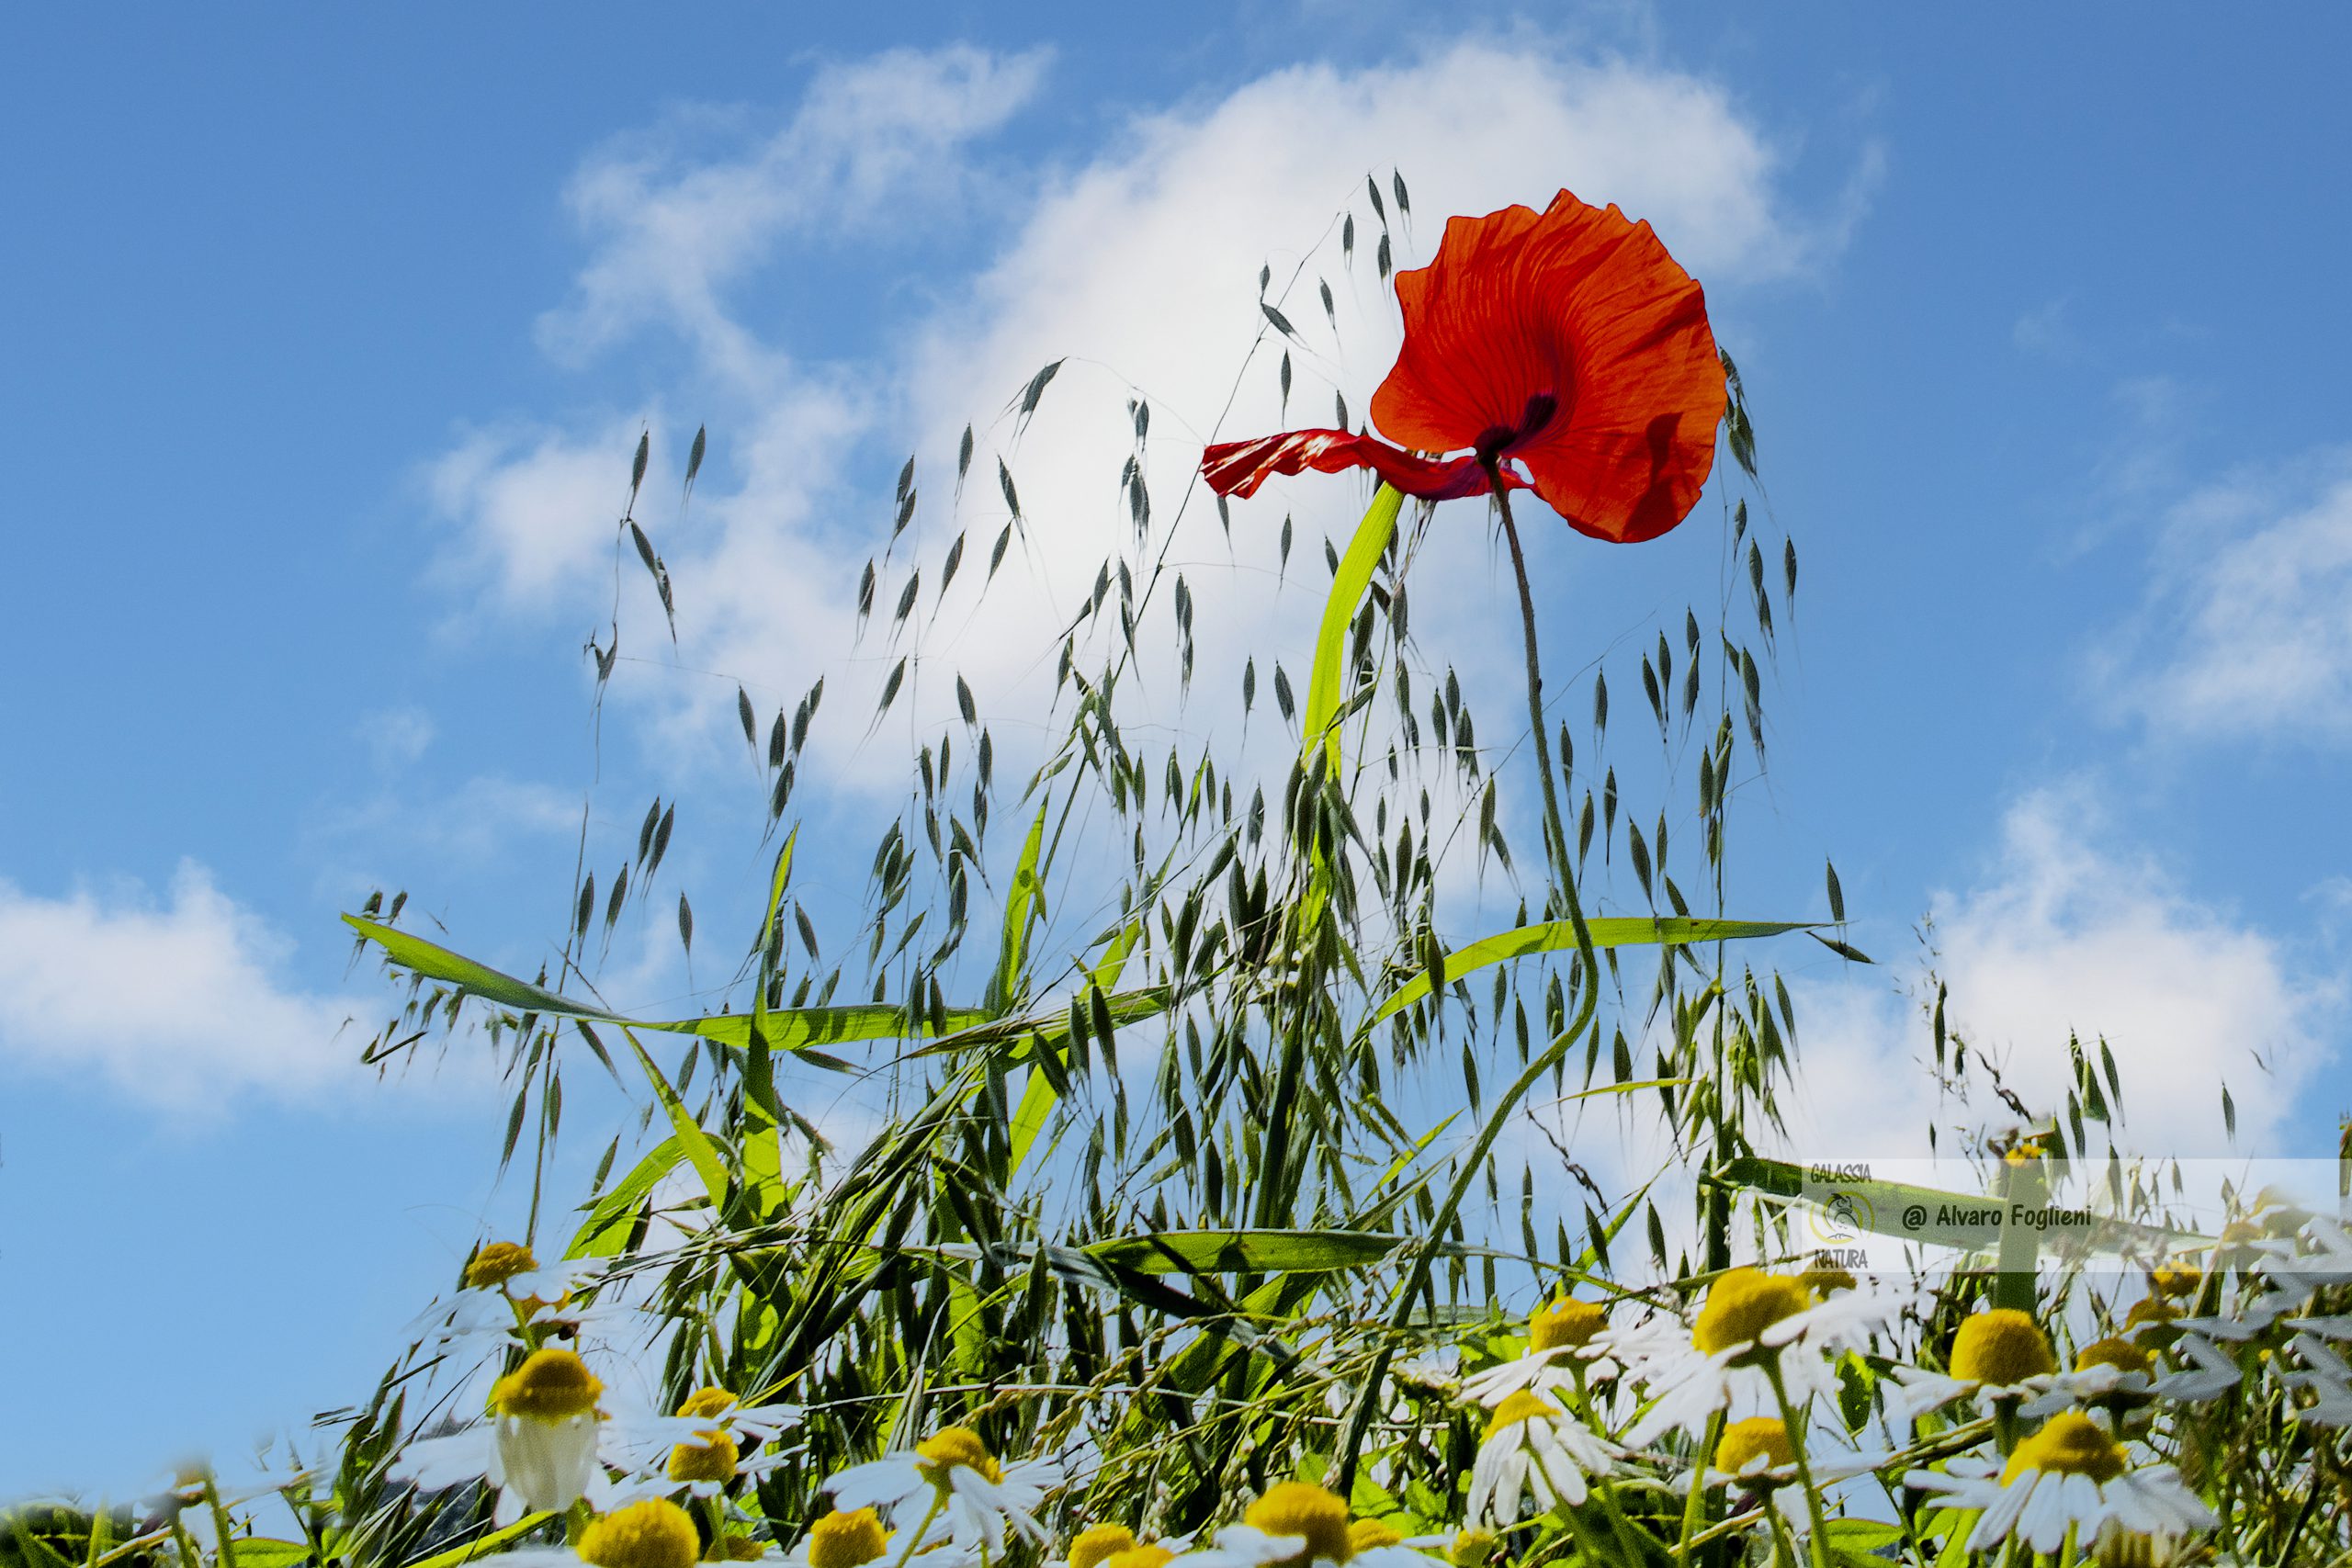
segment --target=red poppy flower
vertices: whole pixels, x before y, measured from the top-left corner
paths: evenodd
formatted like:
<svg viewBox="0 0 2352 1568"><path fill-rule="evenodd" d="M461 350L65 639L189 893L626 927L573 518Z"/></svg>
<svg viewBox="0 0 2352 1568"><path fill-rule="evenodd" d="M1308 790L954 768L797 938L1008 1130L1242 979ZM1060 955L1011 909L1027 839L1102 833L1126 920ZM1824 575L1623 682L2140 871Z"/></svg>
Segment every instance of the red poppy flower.
<svg viewBox="0 0 2352 1568"><path fill-rule="evenodd" d="M1653 538L1678 525L1694 505L1713 464L1716 428L1725 411L1725 381L1699 286L1669 254L1646 222L1632 222L1615 206L1595 209L1563 189L1542 215L1517 205L1478 219L1451 219L1433 263L1396 276L1405 336L1398 360L1372 400L1372 422L1386 439L1339 430L1308 430L1210 446L1203 456L1203 476L1219 494L1251 495L1270 475L1367 468L1405 494L1435 501L1488 493L1490 463L1508 489L1530 488L1580 533L1620 543Z"/></svg>

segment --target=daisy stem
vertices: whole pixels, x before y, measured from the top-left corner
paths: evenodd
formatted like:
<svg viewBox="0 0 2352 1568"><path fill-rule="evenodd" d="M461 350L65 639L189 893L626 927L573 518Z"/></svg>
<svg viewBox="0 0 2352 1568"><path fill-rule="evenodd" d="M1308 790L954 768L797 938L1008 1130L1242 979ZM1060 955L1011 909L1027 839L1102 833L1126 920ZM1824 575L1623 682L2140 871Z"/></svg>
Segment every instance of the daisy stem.
<svg viewBox="0 0 2352 1568"><path fill-rule="evenodd" d="M1516 529L1505 479L1497 458L1489 457L1485 464L1512 562L1521 613L1529 713L1532 745L1542 784L1546 849L1555 879L1589 965L1591 956L1574 879L1566 835L1546 739L1535 610L1523 550Z"/></svg>
<svg viewBox="0 0 2352 1568"><path fill-rule="evenodd" d="M1781 1515L1778 1507L1768 1502L1762 1511L1774 1542L1774 1562L1791 1568L1797 1568L1799 1558L1794 1543L1790 1535L1787 1521Z"/></svg>
<svg viewBox="0 0 2352 1568"><path fill-rule="evenodd" d="M920 1523L907 1537L908 1543L899 1555L893 1568L904 1568L919 1548L932 1525L936 1521L945 1503L946 1495L944 1488L934 1485L931 1506Z"/></svg>
<svg viewBox="0 0 2352 1568"><path fill-rule="evenodd" d="M1725 1418L1724 1411L1719 1409L1711 1416L1705 1435L1694 1462L1692 1483L1685 1506L1680 1539L1675 1560L1688 1568L1696 1534L1702 1516L1705 1496L1704 1475L1722 1438Z"/></svg>
<svg viewBox="0 0 2352 1568"><path fill-rule="evenodd" d="M1815 1568L1830 1568L1826 1551L1826 1517L1809 1469L1804 1423L1789 1397L1777 1356L1767 1358L1763 1367L1781 1413L1783 1430L1789 1439L1799 1485L1804 1489L1811 1522L1809 1545Z"/></svg>

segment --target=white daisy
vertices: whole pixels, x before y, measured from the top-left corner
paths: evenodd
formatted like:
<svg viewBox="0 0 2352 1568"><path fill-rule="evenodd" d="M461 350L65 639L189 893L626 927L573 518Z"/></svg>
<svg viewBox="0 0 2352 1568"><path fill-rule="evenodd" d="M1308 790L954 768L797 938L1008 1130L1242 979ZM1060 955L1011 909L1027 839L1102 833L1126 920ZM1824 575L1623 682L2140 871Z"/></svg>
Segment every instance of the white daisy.
<svg viewBox="0 0 2352 1568"><path fill-rule="evenodd" d="M1908 1486L1942 1493L1952 1506L1983 1510L1965 1544L1970 1551L1987 1550L2013 1535L2039 1552L2056 1552L2072 1527L2082 1540L2113 1530L2137 1536L2182 1535L2213 1527L2216 1518L2168 1465L2132 1468L2123 1449L2091 1417L2072 1411L2055 1416L2040 1431L2019 1443L2005 1466L1972 1455L1952 1460L1944 1472L1914 1471L1905 1479Z"/></svg>
<svg viewBox="0 0 2352 1568"><path fill-rule="evenodd" d="M1082 1530L1073 1539L1066 1556L1055 1562L1054 1568L1161 1568L1190 1545L1190 1535L1140 1541L1125 1525L1097 1524Z"/></svg>
<svg viewBox="0 0 2352 1568"><path fill-rule="evenodd" d="M1393 1366L1392 1376L1399 1383L1431 1393L1451 1395L1457 1393L1461 1387L1460 1351L1456 1347L1445 1346L1427 1349Z"/></svg>
<svg viewBox="0 0 2352 1568"><path fill-rule="evenodd" d="M2175 1326L2212 1338L2233 1342L2251 1339L2267 1331L2271 1325L2303 1303L2306 1293L2267 1287L2263 1292L2240 1303L2234 1314L2183 1317L2172 1320Z"/></svg>
<svg viewBox="0 0 2352 1568"><path fill-rule="evenodd" d="M644 1407L611 1412L609 1451L627 1456L628 1468L687 1486L697 1498L717 1495L739 1477L761 1475L785 1462L790 1454L772 1439L800 1422L801 1407L785 1403L745 1407L732 1392L710 1386L690 1395L672 1416ZM743 1460L741 1450L754 1441L770 1444L758 1458Z"/></svg>
<svg viewBox="0 0 2352 1568"><path fill-rule="evenodd" d="M650 1499L623 1505L589 1524L572 1545L523 1547L500 1553L496 1560L502 1568L695 1568L703 1552L694 1522L682 1508L665 1499Z"/></svg>
<svg viewBox="0 0 2352 1568"><path fill-rule="evenodd" d="M1307 1568L1445 1568L1443 1563L1405 1544L1396 1531L1372 1520L1351 1522L1346 1504L1328 1489L1311 1483L1290 1481L1274 1483L1245 1511L1242 1523L1217 1530L1213 1546L1191 1550L1164 1564L1162 1568L1265 1568L1273 1563Z"/></svg>
<svg viewBox="0 0 2352 1568"><path fill-rule="evenodd" d="M937 1509L947 1519L952 1541L960 1546L984 1545L990 1558L1001 1551L1007 1522L1033 1541L1043 1543L1046 1533L1034 1516L1046 1487L1060 1483L1062 1469L1051 1460L1035 1459L1005 1467L991 1454L980 1438L967 1428L950 1426L914 1447L839 1472L825 1485L839 1509L890 1505L899 1511Z"/></svg>
<svg viewBox="0 0 2352 1568"><path fill-rule="evenodd" d="M944 1534L934 1532L908 1553L900 1537L885 1529L875 1509L863 1507L850 1511L836 1510L815 1521L800 1542L780 1560L782 1568L864 1568L870 1563L885 1563L887 1568L899 1568L902 1552L905 1568L971 1568L980 1561L978 1552L951 1543Z"/></svg>
<svg viewBox="0 0 2352 1568"><path fill-rule="evenodd" d="M1702 1479L1706 1487L1736 1485L1750 1493L1765 1495L1789 1528L1801 1537L1811 1529L1811 1508L1801 1479L1808 1472L1816 1487L1867 1472L1888 1457L1847 1452L1809 1456L1801 1473L1784 1421L1775 1416L1754 1416L1727 1424ZM1686 1495L1692 1479L1687 1474L1675 1478L1674 1490Z"/></svg>
<svg viewBox="0 0 2352 1568"><path fill-rule="evenodd" d="M1491 1407L1499 1405L1511 1395L1520 1392L1546 1393L1577 1383L1580 1369L1589 1377L1594 1370L1589 1363L1601 1352L1593 1343L1608 1325L1605 1307L1565 1297L1537 1309L1529 1318L1529 1349L1521 1356L1474 1374L1461 1382L1463 1397Z"/></svg>
<svg viewBox="0 0 2352 1568"><path fill-rule="evenodd" d="M1861 1346L1911 1304L1911 1295L1874 1289L1843 1290L1825 1302L1800 1278L1738 1267L1715 1279L1684 1338L1671 1342L1652 1329L1611 1340L1611 1348L1624 1351L1629 1374L1642 1381L1655 1401L1623 1435L1628 1447L1644 1447L1670 1429L1702 1434L1713 1416L1736 1402L1765 1405L1772 1403L1770 1377L1776 1371L1791 1403L1800 1408L1815 1395L1835 1393L1831 1356Z"/></svg>
<svg viewBox="0 0 2352 1568"><path fill-rule="evenodd" d="M430 1491L473 1480L485 1480L499 1491L493 1521L502 1527L539 1509L560 1511L583 1497L601 1509L610 1500L610 1485L599 1450L605 1427L596 1404L603 1386L575 1353L548 1348L531 1353L515 1371L499 1379L491 1393L491 1421L451 1435L412 1441L402 1451L391 1474Z"/></svg>
<svg viewBox="0 0 2352 1568"><path fill-rule="evenodd" d="M2023 1414L2039 1418L2078 1405L2102 1404L2119 1406L2142 1401L2154 1393L2155 1376L2154 1359L2144 1348L2130 1339L2112 1337L2091 1342L2077 1352L2073 1369L2053 1373L2047 1379L2047 1392L2024 1403Z"/></svg>
<svg viewBox="0 0 2352 1568"><path fill-rule="evenodd" d="M1886 1398L1890 1415L1912 1419L1973 1394L1987 1413L2001 1402L2029 1399L2046 1391L2058 1369L2052 1342L2030 1313L2012 1308L1990 1308L1974 1313L1960 1324L1947 1361L1948 1372L1939 1373L1910 1366L1895 1366L1891 1374L1899 1387Z"/></svg>
<svg viewBox="0 0 2352 1568"><path fill-rule="evenodd" d="M1475 1461L1465 1512L1471 1524L1481 1527L1510 1527L1528 1517L1527 1495L1533 1494L1536 1513L1581 1505L1589 1494L1589 1478L1612 1474L1624 1452L1601 1438L1544 1395L1523 1390L1508 1396L1496 1410Z"/></svg>
<svg viewBox="0 0 2352 1568"><path fill-rule="evenodd" d="M527 1246L495 1241L481 1247L463 1270L462 1288L447 1300L435 1303L408 1325L408 1337L438 1343L474 1342L486 1356L503 1340L518 1339L533 1349L551 1335L577 1341L583 1332L634 1315L634 1309L618 1304L585 1305L576 1298L603 1280L604 1265L594 1261L571 1261L542 1269Z"/></svg>
<svg viewBox="0 0 2352 1568"><path fill-rule="evenodd" d="M2298 1334L2288 1347L2309 1370L2279 1371L2280 1381L2290 1388L2308 1390L2315 1395L2315 1404L2293 1410L2296 1420L2328 1427L2352 1426L2352 1368L2324 1343L2308 1334Z"/></svg>
<svg viewBox="0 0 2352 1568"><path fill-rule="evenodd" d="M2243 1375L2235 1360L2201 1335L2184 1332L2169 1349L2174 1358L2196 1363L2196 1370L2185 1370L2155 1378L2153 1391L2164 1397L2199 1402L2217 1398L2238 1386Z"/></svg>

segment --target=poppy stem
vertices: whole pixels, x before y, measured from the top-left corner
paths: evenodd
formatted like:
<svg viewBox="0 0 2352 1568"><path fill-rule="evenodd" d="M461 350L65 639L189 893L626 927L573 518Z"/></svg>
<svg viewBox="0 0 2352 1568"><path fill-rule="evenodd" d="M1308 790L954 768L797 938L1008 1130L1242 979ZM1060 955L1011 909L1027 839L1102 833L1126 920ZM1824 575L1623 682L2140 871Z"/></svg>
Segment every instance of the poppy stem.
<svg viewBox="0 0 2352 1568"><path fill-rule="evenodd" d="M1488 457L1485 464L1514 570L1522 618L1529 716L1534 753L1542 783L1546 850L1555 885L1578 939L1578 946L1589 964L1591 954L1577 889L1546 737L1535 612L1526 564L1498 458Z"/></svg>

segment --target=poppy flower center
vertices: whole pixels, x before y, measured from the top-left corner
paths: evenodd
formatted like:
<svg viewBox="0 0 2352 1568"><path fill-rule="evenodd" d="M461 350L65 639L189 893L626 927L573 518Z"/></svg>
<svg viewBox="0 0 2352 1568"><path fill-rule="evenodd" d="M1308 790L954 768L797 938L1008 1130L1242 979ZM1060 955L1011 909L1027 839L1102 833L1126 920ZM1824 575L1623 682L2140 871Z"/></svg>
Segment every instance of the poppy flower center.
<svg viewBox="0 0 2352 1568"><path fill-rule="evenodd" d="M1793 1465L1794 1453L1783 1421L1773 1417L1753 1417L1732 1423L1726 1427L1714 1455L1715 1469L1736 1477L1747 1472L1750 1465L1761 1461L1761 1468L1770 1469Z"/></svg>
<svg viewBox="0 0 2352 1568"><path fill-rule="evenodd" d="M1345 1563L1354 1553L1346 1504L1329 1490L1314 1483L1292 1481L1276 1483L1245 1511L1243 1522L1271 1536L1302 1538L1306 1543L1299 1558Z"/></svg>
<svg viewBox="0 0 2352 1568"><path fill-rule="evenodd" d="M2123 1451L2094 1420L2076 1413L2067 1413L2052 1417L2041 1430L2018 1444L2003 1473L2005 1486L2026 1469L2053 1473L2084 1475L2102 1484L2120 1475L2126 1468Z"/></svg>
<svg viewBox="0 0 2352 1568"><path fill-rule="evenodd" d="M833 1511L812 1525L806 1548L809 1568L860 1568L883 1557L888 1550L888 1537L874 1508L867 1507L851 1511Z"/></svg>
<svg viewBox="0 0 2352 1568"><path fill-rule="evenodd" d="M490 1403L500 1416L528 1417L545 1423L555 1423L594 1413L603 1386L574 1352L558 1348L543 1348L532 1353L515 1371L496 1380Z"/></svg>
<svg viewBox="0 0 2352 1568"><path fill-rule="evenodd" d="M1950 1362L1953 1377L1996 1387L2011 1386L2032 1377L2056 1371L2056 1359L2049 1339L2029 1314L2018 1309L1993 1308L1972 1315L1959 1326Z"/></svg>
<svg viewBox="0 0 2352 1568"><path fill-rule="evenodd" d="M917 1444L918 1470L933 1486L947 1487L949 1471L958 1467L969 1469L992 1483L1002 1481L1001 1467L977 1434L965 1427L949 1427Z"/></svg>
<svg viewBox="0 0 2352 1568"><path fill-rule="evenodd" d="M1532 1348L1538 1351L1581 1347L1589 1342L1606 1323L1605 1310L1598 1305L1567 1298L1540 1308L1530 1317L1529 1329Z"/></svg>
<svg viewBox="0 0 2352 1568"><path fill-rule="evenodd" d="M1546 391L1531 395L1516 425L1499 424L1490 426L1477 436L1472 446L1482 464L1495 460L1512 446L1537 434L1551 423L1558 409L1560 400L1553 393Z"/></svg>
<svg viewBox="0 0 2352 1568"><path fill-rule="evenodd" d="M1710 1356L1753 1343L1771 1325L1810 1309L1815 1303L1810 1292L1795 1278L1770 1275L1751 1268L1736 1268L1725 1273L1713 1283L1692 1327L1693 1347Z"/></svg>
<svg viewBox="0 0 2352 1568"><path fill-rule="evenodd" d="M703 1482L727 1483L736 1475L741 1451L732 1438L723 1433L706 1434L702 1444L681 1443L673 1448L667 1468L671 1481L682 1483Z"/></svg>
<svg viewBox="0 0 2352 1568"><path fill-rule="evenodd" d="M693 1568L701 1553L697 1535L690 1517L675 1505L662 1499L650 1499L623 1507L592 1523L582 1533L576 1548L581 1560L597 1568Z"/></svg>

